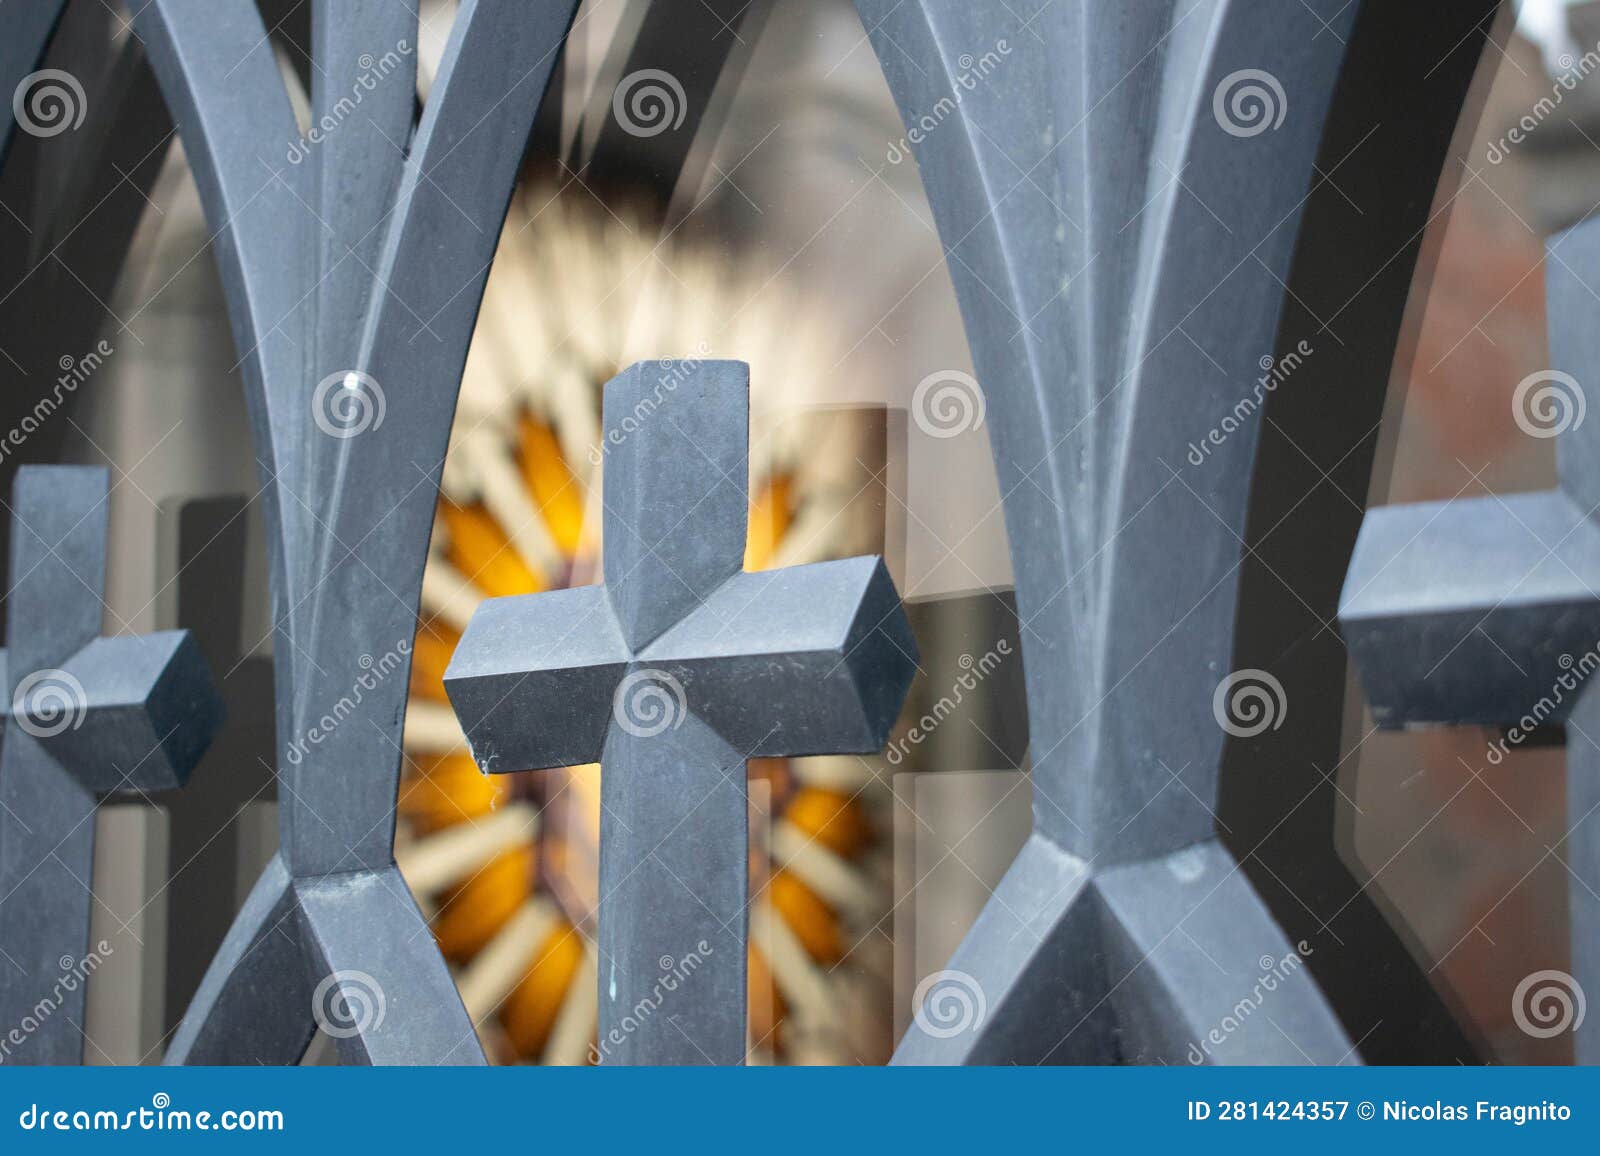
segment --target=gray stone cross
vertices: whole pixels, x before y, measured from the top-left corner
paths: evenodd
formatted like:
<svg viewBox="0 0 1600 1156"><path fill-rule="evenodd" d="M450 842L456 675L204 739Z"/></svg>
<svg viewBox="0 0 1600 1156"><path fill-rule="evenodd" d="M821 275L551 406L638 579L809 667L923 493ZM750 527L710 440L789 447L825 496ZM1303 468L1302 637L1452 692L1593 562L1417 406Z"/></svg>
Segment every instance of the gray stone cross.
<svg viewBox="0 0 1600 1156"><path fill-rule="evenodd" d="M604 585L490 600L478 608L446 673L445 685L480 768L491 773L602 762L599 1052L608 1063L741 1063L745 1050L748 826L744 763L751 757L873 752L882 748L917 666L916 649L895 589L880 557L863 557L765 572L742 572L747 516L748 366L737 362L639 362L607 384L604 394Z"/></svg>
<svg viewBox="0 0 1600 1156"><path fill-rule="evenodd" d="M1600 416L1586 414L1600 371L1600 224L1592 220L1548 241L1546 266L1549 345L1553 369L1526 377L1514 394L1514 418L1532 436L1555 437L1560 487L1551 491L1396 505L1368 510L1353 554L1340 604L1339 621L1378 725L1388 728L1429 724L1503 727L1505 734L1488 742L1478 769L1497 764L1535 731L1565 728L1568 758L1566 836L1552 850L1568 868L1572 974L1562 971L1566 954L1555 949L1511 995L1519 1021L1546 1035L1573 1032L1578 1063L1600 1063L1600 1016L1584 1005L1600 996L1600 698L1588 683L1600 665Z"/></svg>
<svg viewBox="0 0 1600 1156"><path fill-rule="evenodd" d="M103 798L163 791L181 786L222 720L222 705L199 647L187 631L167 631L141 636L101 637L106 562L107 472L92 467L23 467L18 473L12 497L12 533L4 680L10 704L0 762L0 1026L4 1062L64 1064L82 1062L85 980L102 963L101 952L88 948L96 807Z"/></svg>

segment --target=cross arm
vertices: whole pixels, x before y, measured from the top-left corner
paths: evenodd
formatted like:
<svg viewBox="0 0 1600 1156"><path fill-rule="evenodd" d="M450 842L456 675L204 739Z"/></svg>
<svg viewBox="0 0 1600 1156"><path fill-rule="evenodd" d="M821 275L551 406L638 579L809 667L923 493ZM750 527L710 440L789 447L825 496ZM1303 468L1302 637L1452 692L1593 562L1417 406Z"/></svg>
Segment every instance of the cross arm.
<svg viewBox="0 0 1600 1156"><path fill-rule="evenodd" d="M93 639L46 679L34 683L26 692L19 686L15 706L51 755L88 789L99 795L154 792L182 787L221 724L225 709L199 645L187 629L145 635Z"/></svg>
<svg viewBox="0 0 1600 1156"><path fill-rule="evenodd" d="M1390 727L1416 723L1491 725L1516 720L1547 697L1552 702L1540 721L1560 722L1577 699L1576 682L1600 664L1600 528L1563 493L1552 492L1394 506L1369 511L1357 541L1341 600L1339 621L1378 723Z"/></svg>
<svg viewBox="0 0 1600 1156"><path fill-rule="evenodd" d="M589 763L599 760L611 714L612 696L630 657L601 586L588 586L539 594L486 600L476 611L445 673L445 688L479 767L488 773Z"/></svg>
<svg viewBox="0 0 1600 1156"><path fill-rule="evenodd" d="M700 608L639 654L639 664L676 679L691 712L707 722L747 757L878 751L883 746L917 667L918 651L894 586L880 557L861 557L738 575L719 587Z"/></svg>

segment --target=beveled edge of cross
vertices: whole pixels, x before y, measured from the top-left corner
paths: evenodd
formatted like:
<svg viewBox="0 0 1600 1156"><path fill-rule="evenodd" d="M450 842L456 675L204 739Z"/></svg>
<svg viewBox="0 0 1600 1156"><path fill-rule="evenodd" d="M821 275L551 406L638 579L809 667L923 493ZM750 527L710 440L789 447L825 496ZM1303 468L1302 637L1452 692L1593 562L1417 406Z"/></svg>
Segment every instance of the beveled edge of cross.
<svg viewBox="0 0 1600 1156"><path fill-rule="evenodd" d="M1584 989L1600 993L1600 819L1590 801L1600 761L1600 730L1584 724L1600 705L1587 683L1600 661L1600 421L1586 423L1586 390L1600 361L1600 294L1590 280L1600 275L1600 220L1589 220L1548 239L1545 250L1550 369L1526 376L1513 393L1513 418L1525 434L1557 440L1558 487L1553 490L1403 504L1370 509L1363 520L1340 599L1339 623L1376 723L1385 730L1424 725L1502 727L1470 774L1475 779L1541 728L1566 727L1569 764L1565 865L1570 875L1573 975L1550 970L1581 1005ZM1569 1016L1581 1062L1600 1062L1600 1021L1584 1027Z"/></svg>
<svg viewBox="0 0 1600 1156"><path fill-rule="evenodd" d="M694 712L747 757L874 752L885 743L918 662L915 642L881 557L868 556L759 572L742 571L747 515L748 366L737 361L663 361L636 363L606 384L604 398L605 584L487 600L479 606L447 668L444 683L476 762L487 773L566 766L598 761L611 720L638 738L659 733ZM728 704L749 674L725 675L728 662L787 658L791 669L767 671L769 689L817 686L818 707L792 701Z"/></svg>
<svg viewBox="0 0 1600 1156"><path fill-rule="evenodd" d="M94 813L102 799L122 795L139 796L182 787L222 723L225 708L200 647L188 630L102 637L108 520L108 472L99 467L23 466L17 473L11 497L12 539L6 612L9 646L0 655L8 702L0 766L0 899L0 1015L17 1025L48 988L46 976L71 970L92 954L87 948L93 904ZM59 1005L57 1013L6 1054L23 1062L81 1063L85 1041L81 1028L84 993L82 982Z"/></svg>

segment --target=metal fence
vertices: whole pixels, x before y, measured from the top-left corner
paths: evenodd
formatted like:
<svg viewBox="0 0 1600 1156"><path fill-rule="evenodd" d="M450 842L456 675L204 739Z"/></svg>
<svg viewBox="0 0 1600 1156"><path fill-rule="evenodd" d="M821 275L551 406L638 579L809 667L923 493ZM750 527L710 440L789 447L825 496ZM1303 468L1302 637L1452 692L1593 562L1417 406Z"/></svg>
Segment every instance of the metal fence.
<svg viewBox="0 0 1600 1156"><path fill-rule="evenodd" d="M1332 835L1346 666L1341 622L1380 723L1517 722L1595 629L1588 432L1564 435L1561 493L1449 512L1398 508L1362 520L1392 358L1441 169L1500 11L1496 0L1400 5L1368 0L859 0L863 26L891 87L933 208L978 371L1013 555L1030 731L1035 830L899 1045L903 1062L1473 1061L1480 1049L1335 854ZM577 0L463 0L425 103L416 107L417 11L409 0L314 0L309 130L297 124L268 27L253 0L146 0L120 37L64 0L9 0L0 11L0 82L19 97L3 131L8 173L29 171L24 241L6 255L0 333L14 370L1 417L17 428L51 398L55 353L89 346L157 168L180 139L205 204L248 398L270 558L279 752L346 691L347 670L411 635L459 379L506 204L578 7ZM745 383L728 363L688 364L682 388L625 431L650 391L636 373L607 389L608 440L606 586L482 610L449 678L454 704L485 771L603 758L601 1033L623 1032L623 1061L738 1061L744 1053L744 758L882 747L917 655L892 585L872 561L742 576ZM9 456L8 716L0 794L0 1010L27 1016L38 975L92 953L81 897L97 798L175 785L206 743L216 715L206 673L183 635L99 639L105 477L59 469L44 429ZM167 1063L297 1063L313 1034L318 1001L366 999L357 977L379 977L386 1009L338 1039L346 1063L482 1063L478 1038L391 854L407 680L394 677L364 695L355 717L277 766L281 846L236 919L167 1052ZM668 75L672 132L628 134L603 116L580 163L599 177L623 150L645 149L663 188L694 180L694 134L712 129L765 2L640 3L619 72ZM1554 363L1573 374L1594 361L1593 295L1583 284L1593 230L1551 242ZM1575 958L1593 990L1600 855L1592 822L1573 833ZM82 991L17 1051L24 1062L81 1059ZM705 964L660 1019L643 1016L658 955ZM1272 1014L1251 1016L1229 975L1264 971ZM669 722L629 725L613 706L643 687ZM1569 795L1574 818L1595 808L1596 776L1576 758ZM1574 694L1550 718L1583 735L1586 707ZM1298 389L1277 394L1268 369L1293 362ZM45 50L72 53L67 78L45 76Z"/></svg>

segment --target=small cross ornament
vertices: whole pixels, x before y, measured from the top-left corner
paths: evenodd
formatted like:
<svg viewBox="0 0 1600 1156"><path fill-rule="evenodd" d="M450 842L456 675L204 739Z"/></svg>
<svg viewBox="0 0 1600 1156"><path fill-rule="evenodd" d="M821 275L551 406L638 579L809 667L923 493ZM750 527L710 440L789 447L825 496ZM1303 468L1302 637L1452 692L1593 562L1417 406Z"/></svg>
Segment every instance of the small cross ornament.
<svg viewBox="0 0 1600 1156"><path fill-rule="evenodd" d="M199 647L187 630L101 638L106 561L107 471L89 467L24 467L17 475L10 509L13 521L4 670L10 705L0 763L0 1022L22 1035L21 1044L8 1037L6 1062L63 1064L82 1062L85 981L103 960L88 946L96 811L101 799L180 788L222 721L222 703Z"/></svg>
<svg viewBox="0 0 1600 1156"><path fill-rule="evenodd" d="M662 361L636 364L608 383L604 392L604 585L490 600L479 606L445 675L446 688L480 768L491 773L601 761L599 1041L603 1061L642 1064L738 1064L745 1054L748 822L744 763L751 757L877 752L897 716L917 664L916 647L895 589L880 557L863 557L765 572L742 572L747 513L748 366L738 362Z"/></svg>

